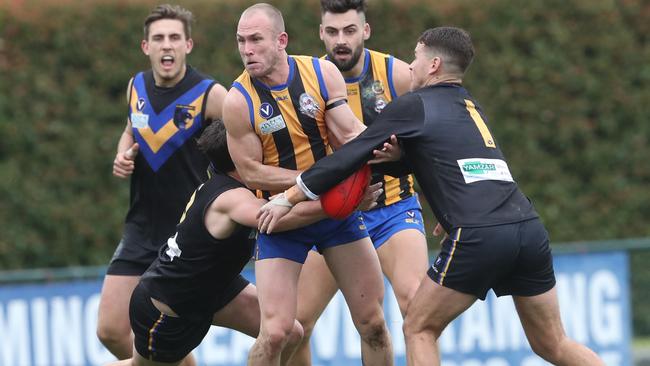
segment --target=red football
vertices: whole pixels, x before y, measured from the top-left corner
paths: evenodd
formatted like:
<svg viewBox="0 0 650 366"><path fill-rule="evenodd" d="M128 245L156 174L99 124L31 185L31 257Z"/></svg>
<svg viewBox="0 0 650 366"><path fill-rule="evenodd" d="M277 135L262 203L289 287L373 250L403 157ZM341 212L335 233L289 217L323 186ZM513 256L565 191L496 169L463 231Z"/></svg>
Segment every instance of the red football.
<svg viewBox="0 0 650 366"><path fill-rule="evenodd" d="M330 217L336 219L344 219L354 211L360 203L371 178L371 170L368 165L364 165L361 169L350 176L320 196L321 205L325 213Z"/></svg>

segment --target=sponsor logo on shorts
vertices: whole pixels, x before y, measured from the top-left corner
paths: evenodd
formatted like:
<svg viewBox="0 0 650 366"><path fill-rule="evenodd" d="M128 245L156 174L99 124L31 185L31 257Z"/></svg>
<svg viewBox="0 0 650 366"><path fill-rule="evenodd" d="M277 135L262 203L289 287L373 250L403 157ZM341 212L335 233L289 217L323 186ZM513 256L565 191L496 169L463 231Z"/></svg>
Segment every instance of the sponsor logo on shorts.
<svg viewBox="0 0 650 366"><path fill-rule="evenodd" d="M406 211L407 218L405 218L405 222L411 224L420 224L420 221L416 216L414 211Z"/></svg>

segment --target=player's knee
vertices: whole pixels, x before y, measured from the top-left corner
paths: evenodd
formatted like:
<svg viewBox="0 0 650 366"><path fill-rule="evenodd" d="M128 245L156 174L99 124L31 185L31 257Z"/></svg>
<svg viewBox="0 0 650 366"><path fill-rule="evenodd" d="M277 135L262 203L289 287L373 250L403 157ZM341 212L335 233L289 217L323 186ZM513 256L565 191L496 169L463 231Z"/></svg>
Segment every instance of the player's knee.
<svg viewBox="0 0 650 366"><path fill-rule="evenodd" d="M98 324L96 331L96 334L101 343L108 348L114 347L114 346L124 342L124 339L130 340L129 335L130 329L126 329L124 330L114 324L108 324L104 323L102 324Z"/></svg>
<svg viewBox="0 0 650 366"><path fill-rule="evenodd" d="M289 335L288 342L290 344L296 344L300 342L303 339L304 335L304 330L301 324L296 320L295 322L294 320L294 325Z"/></svg>
<svg viewBox="0 0 650 366"><path fill-rule="evenodd" d="M411 313L410 315L407 311L403 324L402 328L405 338L411 338L423 333L431 333L437 340L445 327L443 325L428 321L425 321L425 318L417 316L417 314Z"/></svg>
<svg viewBox="0 0 650 366"><path fill-rule="evenodd" d="M299 324L300 324L303 331L303 337L308 338L312 335L315 324L315 320L310 319L306 320L299 319Z"/></svg>
<svg viewBox="0 0 650 366"><path fill-rule="evenodd" d="M564 339L560 339L552 337L531 337L529 340L532 349L537 355L546 360L553 363L553 361L558 359L561 354L561 344Z"/></svg>
<svg viewBox="0 0 650 366"><path fill-rule="evenodd" d="M269 354L279 354L296 334L295 332L299 332L300 338L302 337L302 329L296 329L294 322L289 325L285 324L278 324L269 326L260 333L260 340L264 343L264 347Z"/></svg>
<svg viewBox="0 0 650 366"><path fill-rule="evenodd" d="M382 349L387 347L390 343L389 338L388 331L386 327L385 322L376 322L369 324L362 330L360 330L360 335L363 341L367 344L373 349Z"/></svg>
<svg viewBox="0 0 650 366"><path fill-rule="evenodd" d="M408 306L414 297L417 291L418 287L416 284L415 286L411 286L407 288L405 288L401 291L395 291L395 296L401 313L405 316Z"/></svg>

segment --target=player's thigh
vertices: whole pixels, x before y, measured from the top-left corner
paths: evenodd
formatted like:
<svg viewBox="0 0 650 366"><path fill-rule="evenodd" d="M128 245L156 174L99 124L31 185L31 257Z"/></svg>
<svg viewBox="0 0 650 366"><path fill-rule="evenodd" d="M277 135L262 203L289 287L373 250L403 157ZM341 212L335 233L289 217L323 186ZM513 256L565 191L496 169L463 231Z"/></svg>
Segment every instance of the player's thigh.
<svg viewBox="0 0 650 366"><path fill-rule="evenodd" d="M433 331L438 336L450 322L471 306L477 299L477 297L448 288L440 285L427 276L422 281L414 297L409 305L405 321L405 333L410 334L422 331Z"/></svg>
<svg viewBox="0 0 650 366"><path fill-rule="evenodd" d="M128 317L130 297L139 281L140 276L110 275L106 275L104 281L101 293L100 299L98 319L98 327L103 328L122 328L126 331L130 331L129 317Z"/></svg>
<svg viewBox="0 0 650 366"><path fill-rule="evenodd" d="M246 334L252 337L256 337L259 333L260 319L260 311L256 288L253 284L249 284L226 305L214 314L212 324L236 330Z"/></svg>
<svg viewBox="0 0 650 366"><path fill-rule="evenodd" d="M297 284L302 264L288 259L280 258L273 258L269 259L257 260L255 263L255 272L257 291L263 321L272 319L283 322L285 326L293 327L293 323L296 314L297 294Z"/></svg>
<svg viewBox="0 0 650 366"><path fill-rule="evenodd" d="M307 328L312 328L313 325L320 316L338 289L336 281L327 265L323 256L314 250L311 250L302 268L298 283L298 298L297 319L301 324Z"/></svg>
<svg viewBox="0 0 650 366"><path fill-rule="evenodd" d="M384 292L383 279L377 254L369 238L364 238L347 244L329 248L323 252L328 266L332 272L336 281L344 296L350 310L354 314L365 309L369 305L382 304Z"/></svg>
<svg viewBox="0 0 650 366"><path fill-rule="evenodd" d="M556 288L555 287L544 293L533 296L513 296L514 303L527 337L531 343L538 343L547 342L551 340L558 340L564 336L564 332L561 320Z"/></svg>
<svg viewBox="0 0 650 366"><path fill-rule="evenodd" d="M428 258L428 250L425 236L419 230L411 229L400 231L391 236L377 251L383 273L387 276L396 294L409 298L413 296L426 272L429 265Z"/></svg>

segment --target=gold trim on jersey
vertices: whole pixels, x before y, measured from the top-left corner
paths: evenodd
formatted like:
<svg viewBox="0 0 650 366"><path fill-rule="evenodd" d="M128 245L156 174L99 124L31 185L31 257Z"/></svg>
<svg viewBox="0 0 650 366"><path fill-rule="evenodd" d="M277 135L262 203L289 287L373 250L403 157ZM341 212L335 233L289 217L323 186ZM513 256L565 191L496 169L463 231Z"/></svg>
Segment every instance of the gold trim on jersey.
<svg viewBox="0 0 650 366"><path fill-rule="evenodd" d="M326 102L320 92L326 87L319 82L320 76L314 65L314 58L307 56L289 56L290 74L286 85L269 87L254 79L245 70L234 82L239 91L239 85L245 90L250 114L253 118L252 125L262 144L263 164L297 170L305 170L321 158L331 153L325 121L325 110Z"/></svg>
<svg viewBox="0 0 650 366"><path fill-rule="evenodd" d="M346 78L348 102L353 112L364 124L369 125L392 99L391 90L392 80L389 80L389 60L392 56L377 51L365 49L363 56L365 60L370 60L369 64L364 66L364 73L355 78ZM400 178L383 175L384 191L383 198L383 205L389 205L400 201L414 194L414 181L411 175L404 176ZM372 73L372 78L365 77L367 73Z"/></svg>
<svg viewBox="0 0 650 366"><path fill-rule="evenodd" d="M179 131L178 127L176 126L172 117L167 123L156 132L155 132L149 127L139 128L138 131L153 153L157 153L166 142ZM187 106L192 108L188 108L188 112L192 115L190 122L186 125L186 129L189 129L193 124L197 114L201 112L205 93L200 93L202 94ZM136 88L133 85L131 90L132 96L130 103L131 105L131 110L136 111L138 100L140 99Z"/></svg>

